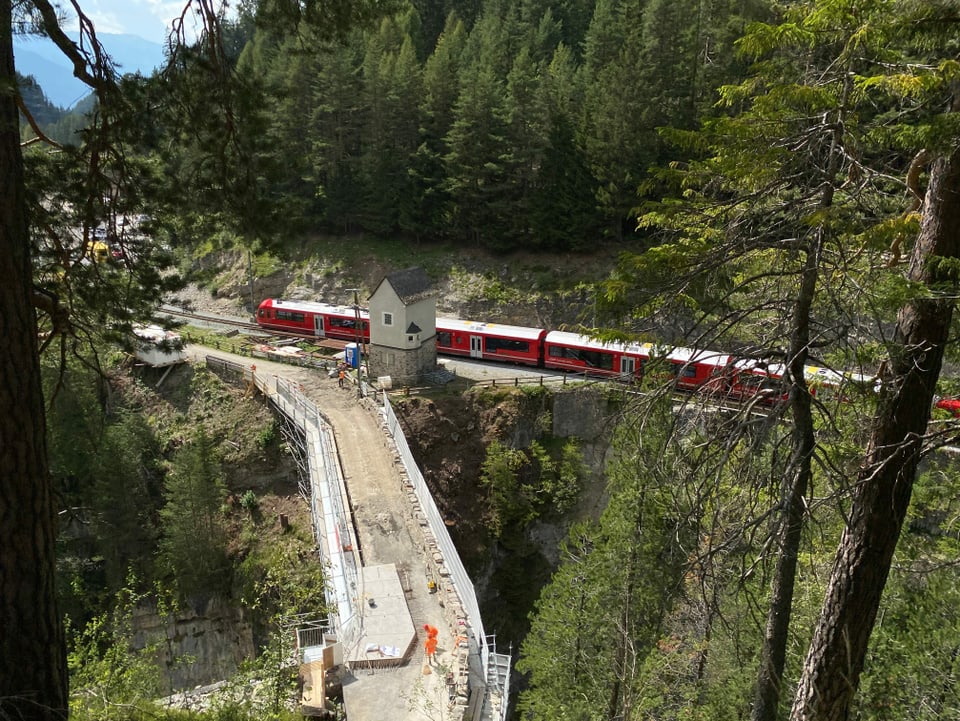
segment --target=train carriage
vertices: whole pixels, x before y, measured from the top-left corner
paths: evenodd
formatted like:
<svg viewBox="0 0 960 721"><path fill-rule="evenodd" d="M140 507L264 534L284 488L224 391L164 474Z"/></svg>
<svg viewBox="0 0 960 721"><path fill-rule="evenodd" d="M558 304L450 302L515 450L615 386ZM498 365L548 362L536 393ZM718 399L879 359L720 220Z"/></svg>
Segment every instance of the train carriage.
<svg viewBox="0 0 960 721"><path fill-rule="evenodd" d="M789 398L789 389L787 385L787 367L782 363L770 363L749 359L741 359L732 365L731 397L741 400L749 400L760 395L768 403L786 402ZM824 367L805 365L804 370L804 379L811 395L821 400L837 399L846 401L846 393L855 388L865 389L874 392L878 390L876 377L859 373L843 373Z"/></svg>
<svg viewBox="0 0 960 721"><path fill-rule="evenodd" d="M356 308L337 306L307 301L288 301L268 298L262 302L258 308L256 321L260 326L269 329L311 335L318 338L331 338L352 341L358 340L358 315L360 324L359 336L362 342L369 342L369 313L361 309L358 313Z"/></svg>
<svg viewBox="0 0 960 721"><path fill-rule="evenodd" d="M652 344L625 344L604 342L584 335L562 331L551 331L545 334L543 366L550 369L612 377L618 377L628 380L641 377L644 363L648 360Z"/></svg>
<svg viewBox="0 0 960 721"><path fill-rule="evenodd" d="M542 365L542 343L547 331L543 329L443 318L436 318L437 336L437 353L473 358L479 360L509 362L535 366Z"/></svg>
<svg viewBox="0 0 960 721"><path fill-rule="evenodd" d="M668 350L663 356L666 372L675 379L675 384L678 389L689 392L702 389L712 392L725 392L725 376L732 359L729 355L707 350L699 350L680 347L675 347Z"/></svg>
<svg viewBox="0 0 960 721"><path fill-rule="evenodd" d="M731 400L750 401L756 398L761 398L766 402L773 403L787 399L788 391L783 381L786 368L782 363L770 362L749 358L741 358L731 363L727 372L729 386L728 395Z"/></svg>
<svg viewBox="0 0 960 721"><path fill-rule="evenodd" d="M804 372L805 380L812 395L823 400L841 396L842 388L849 381L848 377L831 369L813 366L804 366Z"/></svg>

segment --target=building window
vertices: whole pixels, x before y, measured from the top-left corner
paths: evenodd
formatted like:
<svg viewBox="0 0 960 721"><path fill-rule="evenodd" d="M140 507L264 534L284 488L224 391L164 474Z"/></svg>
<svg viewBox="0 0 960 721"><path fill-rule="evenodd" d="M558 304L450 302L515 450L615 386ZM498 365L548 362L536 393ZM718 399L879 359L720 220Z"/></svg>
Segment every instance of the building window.
<svg viewBox="0 0 960 721"><path fill-rule="evenodd" d="M393 314L388 312L383 312L383 326L393 326Z"/></svg>

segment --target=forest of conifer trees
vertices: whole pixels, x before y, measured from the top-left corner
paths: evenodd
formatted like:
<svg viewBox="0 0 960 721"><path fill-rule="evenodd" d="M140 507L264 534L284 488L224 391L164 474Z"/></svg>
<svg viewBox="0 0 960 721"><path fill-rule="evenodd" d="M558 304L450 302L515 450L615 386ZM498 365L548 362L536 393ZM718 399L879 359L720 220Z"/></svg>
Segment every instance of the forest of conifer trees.
<svg viewBox="0 0 960 721"><path fill-rule="evenodd" d="M761 3L651 1L644 3L575 0L559 3L526 0L522 2L414 3L366 30L352 30L341 44L303 34L295 38L255 26L252 17L238 22L236 32L249 39L236 58L239 76L264 93L256 108L258 137L247 138L248 155L262 168L262 191L283 199L289 213L309 227L344 233L398 234L420 240L450 239L494 250L584 251L598 243L634 235L637 207L660 192L646 169L675 160L677 154L657 133L661 125L692 130L702 113L711 113L719 84L735 81L745 66L735 57L732 45L747 23L770 13Z"/></svg>

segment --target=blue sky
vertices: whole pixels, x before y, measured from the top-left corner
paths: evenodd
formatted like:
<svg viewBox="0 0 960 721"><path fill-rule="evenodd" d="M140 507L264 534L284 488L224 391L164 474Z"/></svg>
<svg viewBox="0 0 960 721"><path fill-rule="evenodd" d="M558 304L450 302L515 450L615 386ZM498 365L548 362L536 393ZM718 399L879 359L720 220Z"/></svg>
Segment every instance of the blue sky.
<svg viewBox="0 0 960 721"><path fill-rule="evenodd" d="M178 18L185 8L187 0L79 0L80 7L93 22L97 32L135 35L152 42L163 43L174 19ZM61 9L66 13L72 9L68 4L62 2ZM66 23L67 29L77 29L76 21Z"/></svg>

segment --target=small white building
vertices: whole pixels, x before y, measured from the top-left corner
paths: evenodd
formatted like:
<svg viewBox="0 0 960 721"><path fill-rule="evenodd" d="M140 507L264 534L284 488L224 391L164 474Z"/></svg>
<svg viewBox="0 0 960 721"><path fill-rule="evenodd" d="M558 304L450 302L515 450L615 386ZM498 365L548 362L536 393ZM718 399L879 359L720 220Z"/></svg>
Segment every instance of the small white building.
<svg viewBox="0 0 960 721"><path fill-rule="evenodd" d="M426 374L435 370L437 357L436 344L436 294L432 283L424 270L418 266L388 274L383 278L374 290L369 300L370 344L368 355L368 366L371 377L389 376L394 385L407 385L419 383Z"/></svg>

